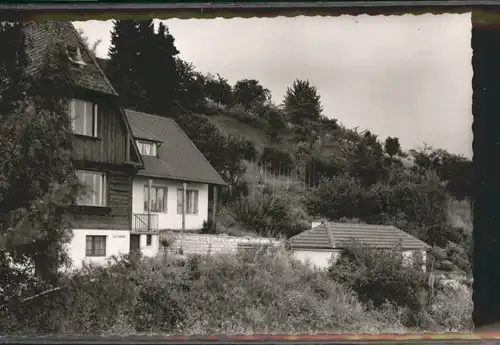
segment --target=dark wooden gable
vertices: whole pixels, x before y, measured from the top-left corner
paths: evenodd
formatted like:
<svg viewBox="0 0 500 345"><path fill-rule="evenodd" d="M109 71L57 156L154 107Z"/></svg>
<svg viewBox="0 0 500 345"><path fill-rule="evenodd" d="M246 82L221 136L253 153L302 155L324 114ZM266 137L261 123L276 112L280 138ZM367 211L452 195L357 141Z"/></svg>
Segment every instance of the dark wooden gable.
<svg viewBox="0 0 500 345"><path fill-rule="evenodd" d="M36 73L45 65L47 55L54 49L79 50L83 65L74 64L72 71L72 77L75 88L75 98L95 103L98 107L98 138L75 135L74 143L75 153L75 160L81 162L90 162L117 165L127 164L139 167L144 165L134 140L130 126L123 110L118 102L117 94L109 80L94 56L82 41L78 32L69 21L48 21L43 23L31 22L26 24L26 31L29 42L28 53L31 59L29 70ZM70 53L67 58L72 58Z"/></svg>
<svg viewBox="0 0 500 345"><path fill-rule="evenodd" d="M116 165L133 165L137 167L143 166L142 158L139 153L131 132L130 126L124 115L123 111L116 98L97 94L97 93L78 89L75 93L75 98L92 102L97 104L98 113L97 122L97 137L91 137L76 135L74 137L74 159L79 162L86 163L90 162L103 164Z"/></svg>

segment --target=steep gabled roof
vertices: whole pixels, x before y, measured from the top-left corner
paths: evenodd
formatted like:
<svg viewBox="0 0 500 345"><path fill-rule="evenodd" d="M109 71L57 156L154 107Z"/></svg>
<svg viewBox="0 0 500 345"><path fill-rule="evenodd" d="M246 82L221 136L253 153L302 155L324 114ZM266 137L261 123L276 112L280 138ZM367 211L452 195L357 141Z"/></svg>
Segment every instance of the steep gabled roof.
<svg viewBox="0 0 500 345"><path fill-rule="evenodd" d="M348 241L353 238L364 244L380 249L388 249L392 248L399 243L403 250L424 250L430 248L430 246L405 232L393 226L358 224L352 224L328 222L301 233L289 239L289 242L293 249L311 250L320 249L343 249Z"/></svg>
<svg viewBox="0 0 500 345"><path fill-rule="evenodd" d="M203 183L222 185L227 185L222 178L181 128L174 120L131 110L125 110L126 114L134 135L138 139L146 139L162 143L158 149L158 157L142 155L144 163L145 169L139 172L139 175L151 177L166 178Z"/></svg>
<svg viewBox="0 0 500 345"><path fill-rule="evenodd" d="M78 73L72 73L74 85L90 90L111 95L117 96L117 93L97 62L93 54L90 53L81 39L79 34L71 22L67 21L47 21L43 22L30 22L26 23L24 31L27 38L27 53L30 60L28 68L28 72L35 74L40 72L47 60L48 54L54 49L59 49L56 44L59 42L76 48L80 48L82 58L86 65L78 69Z"/></svg>
<svg viewBox="0 0 500 345"><path fill-rule="evenodd" d="M61 49L65 45L79 49L85 65L74 68L71 74L72 81L74 86L113 96L114 100L109 101L116 102L116 106L120 109L120 118L122 119L127 136L130 140L131 145L130 149L137 161L129 161L125 162L139 167L143 167L143 161L133 138L132 130L123 109L118 102L117 93L99 64L96 58L88 49L81 39L80 35L71 22L67 21L47 21L43 22L26 22L24 28L24 32L26 36L26 51L29 61L27 72L35 76L39 76L48 60L49 54L53 52L57 49Z"/></svg>

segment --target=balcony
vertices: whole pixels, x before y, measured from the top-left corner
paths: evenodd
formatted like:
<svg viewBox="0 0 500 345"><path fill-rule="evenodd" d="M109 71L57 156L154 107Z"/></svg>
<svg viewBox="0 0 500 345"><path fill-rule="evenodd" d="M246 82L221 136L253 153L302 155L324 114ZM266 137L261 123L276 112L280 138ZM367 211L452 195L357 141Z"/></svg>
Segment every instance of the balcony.
<svg viewBox="0 0 500 345"><path fill-rule="evenodd" d="M158 218L159 220L158 214L149 214L146 213L142 214L133 214L132 225L132 232L151 232L158 231Z"/></svg>

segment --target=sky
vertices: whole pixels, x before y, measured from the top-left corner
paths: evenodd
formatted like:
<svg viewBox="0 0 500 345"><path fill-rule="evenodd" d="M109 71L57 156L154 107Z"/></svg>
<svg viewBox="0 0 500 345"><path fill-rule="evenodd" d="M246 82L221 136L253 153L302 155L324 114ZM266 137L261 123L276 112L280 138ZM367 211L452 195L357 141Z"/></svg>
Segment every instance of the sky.
<svg viewBox="0 0 500 345"><path fill-rule="evenodd" d="M256 79L265 87L271 90L275 103L281 103L287 88L296 79L307 79L317 88L321 96L325 116L336 119L349 128L369 129L383 140L388 136L398 136L404 149L422 147L424 143L471 157L472 153L472 73L471 25L470 14L445 14L441 15L423 14L425 15L377 16L300 17L209 19L174 19L164 20L173 36L181 58L191 62L202 72L222 75L232 84L241 79ZM97 51L98 57L107 57L113 21L91 21L74 22L75 27L82 29L91 42L102 40Z"/></svg>

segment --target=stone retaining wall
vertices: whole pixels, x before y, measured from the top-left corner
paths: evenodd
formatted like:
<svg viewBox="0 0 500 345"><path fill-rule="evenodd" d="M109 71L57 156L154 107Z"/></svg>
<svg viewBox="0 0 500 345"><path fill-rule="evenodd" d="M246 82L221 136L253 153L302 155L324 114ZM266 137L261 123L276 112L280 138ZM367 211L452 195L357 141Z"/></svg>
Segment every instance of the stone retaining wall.
<svg viewBox="0 0 500 345"><path fill-rule="evenodd" d="M259 237L239 237L223 235L218 235L196 234L189 233L181 235L180 233L174 232L165 232L160 235L160 248L164 251L166 250L162 245L162 239L166 239L171 243L166 251L172 252L176 252L182 247L183 255L196 254L236 254L240 245L253 245L257 246L262 245L269 245L276 246L282 243L276 239Z"/></svg>

